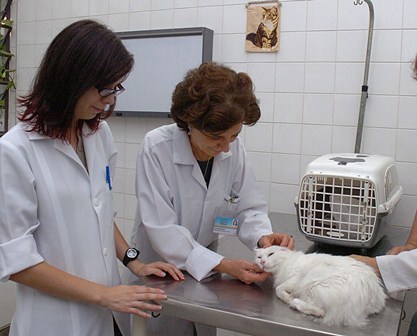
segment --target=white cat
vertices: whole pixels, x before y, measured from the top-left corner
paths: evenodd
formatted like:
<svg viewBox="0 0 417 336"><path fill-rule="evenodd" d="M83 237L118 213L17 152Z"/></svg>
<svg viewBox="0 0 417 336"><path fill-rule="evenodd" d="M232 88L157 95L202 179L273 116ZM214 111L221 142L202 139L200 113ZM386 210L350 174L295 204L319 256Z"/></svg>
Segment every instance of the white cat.
<svg viewBox="0 0 417 336"><path fill-rule="evenodd" d="M365 326L368 314L377 314L384 308L386 296L381 281L370 266L346 256L336 256L318 253L306 254L300 251L294 251L278 246L272 246L264 249L255 249L256 256L255 260L258 266L265 271L273 274L276 295L292 308L305 314L313 316L330 325Z"/></svg>

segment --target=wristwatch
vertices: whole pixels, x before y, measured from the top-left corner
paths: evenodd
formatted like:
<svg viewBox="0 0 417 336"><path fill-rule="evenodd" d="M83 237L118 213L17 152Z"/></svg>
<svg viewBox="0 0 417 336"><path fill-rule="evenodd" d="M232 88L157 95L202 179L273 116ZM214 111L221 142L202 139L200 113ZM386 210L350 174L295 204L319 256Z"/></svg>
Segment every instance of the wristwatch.
<svg viewBox="0 0 417 336"><path fill-rule="evenodd" d="M134 260L137 259L140 253L140 251L135 248L128 248L125 253L125 255L123 259L123 263L126 267L127 266L129 262Z"/></svg>

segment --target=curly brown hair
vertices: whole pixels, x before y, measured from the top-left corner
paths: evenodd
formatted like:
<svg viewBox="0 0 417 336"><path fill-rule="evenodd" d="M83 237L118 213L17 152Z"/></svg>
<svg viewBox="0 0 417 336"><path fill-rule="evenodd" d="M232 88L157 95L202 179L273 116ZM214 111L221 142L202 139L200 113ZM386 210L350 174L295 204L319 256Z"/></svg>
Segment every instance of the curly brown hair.
<svg viewBox="0 0 417 336"><path fill-rule="evenodd" d="M212 62L202 64L197 68L188 71L183 81L177 84L172 96L171 114L173 119L180 129L189 132L189 126L210 133L215 133L224 131L241 122L246 125L254 125L259 119L261 114L257 99L254 93L254 86L251 79L247 74L242 72L238 73L226 66Z"/></svg>

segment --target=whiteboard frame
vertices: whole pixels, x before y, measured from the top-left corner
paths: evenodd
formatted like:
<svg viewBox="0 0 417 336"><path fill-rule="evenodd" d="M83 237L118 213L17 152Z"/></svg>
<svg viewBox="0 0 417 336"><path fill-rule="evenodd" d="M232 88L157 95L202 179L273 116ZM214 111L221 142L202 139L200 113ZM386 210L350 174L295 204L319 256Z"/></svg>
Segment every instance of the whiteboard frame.
<svg viewBox="0 0 417 336"><path fill-rule="evenodd" d="M122 41L126 39L157 39L162 37L165 38L172 38L188 36L201 36L203 40L198 40L201 45L201 58L196 61L200 64L206 62L212 61L213 47L213 30L205 27L189 27L187 28L164 29L154 30L133 31L119 32L115 33ZM171 118L170 111L159 111L139 110L122 110L118 109L117 102L112 116L144 117L154 117ZM136 63L140 59L140 55L134 58ZM135 76L135 68L129 76ZM138 75L137 78L142 81L146 80ZM127 94L127 89L126 91L123 95ZM194 68L195 66L190 67Z"/></svg>

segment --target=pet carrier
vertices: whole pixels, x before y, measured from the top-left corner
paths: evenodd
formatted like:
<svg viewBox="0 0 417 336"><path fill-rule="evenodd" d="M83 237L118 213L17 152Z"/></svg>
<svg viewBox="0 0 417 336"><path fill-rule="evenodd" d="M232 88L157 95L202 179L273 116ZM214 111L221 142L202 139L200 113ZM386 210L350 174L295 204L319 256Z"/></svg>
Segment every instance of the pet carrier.
<svg viewBox="0 0 417 336"><path fill-rule="evenodd" d="M345 153L343 154L328 154L316 159L307 166L306 173L302 179L298 195L295 200L299 227L306 238L312 241L342 246L356 247L366 249L373 247L383 236L389 218L402 194L402 187L398 185L398 178L393 158L375 155Z"/></svg>

